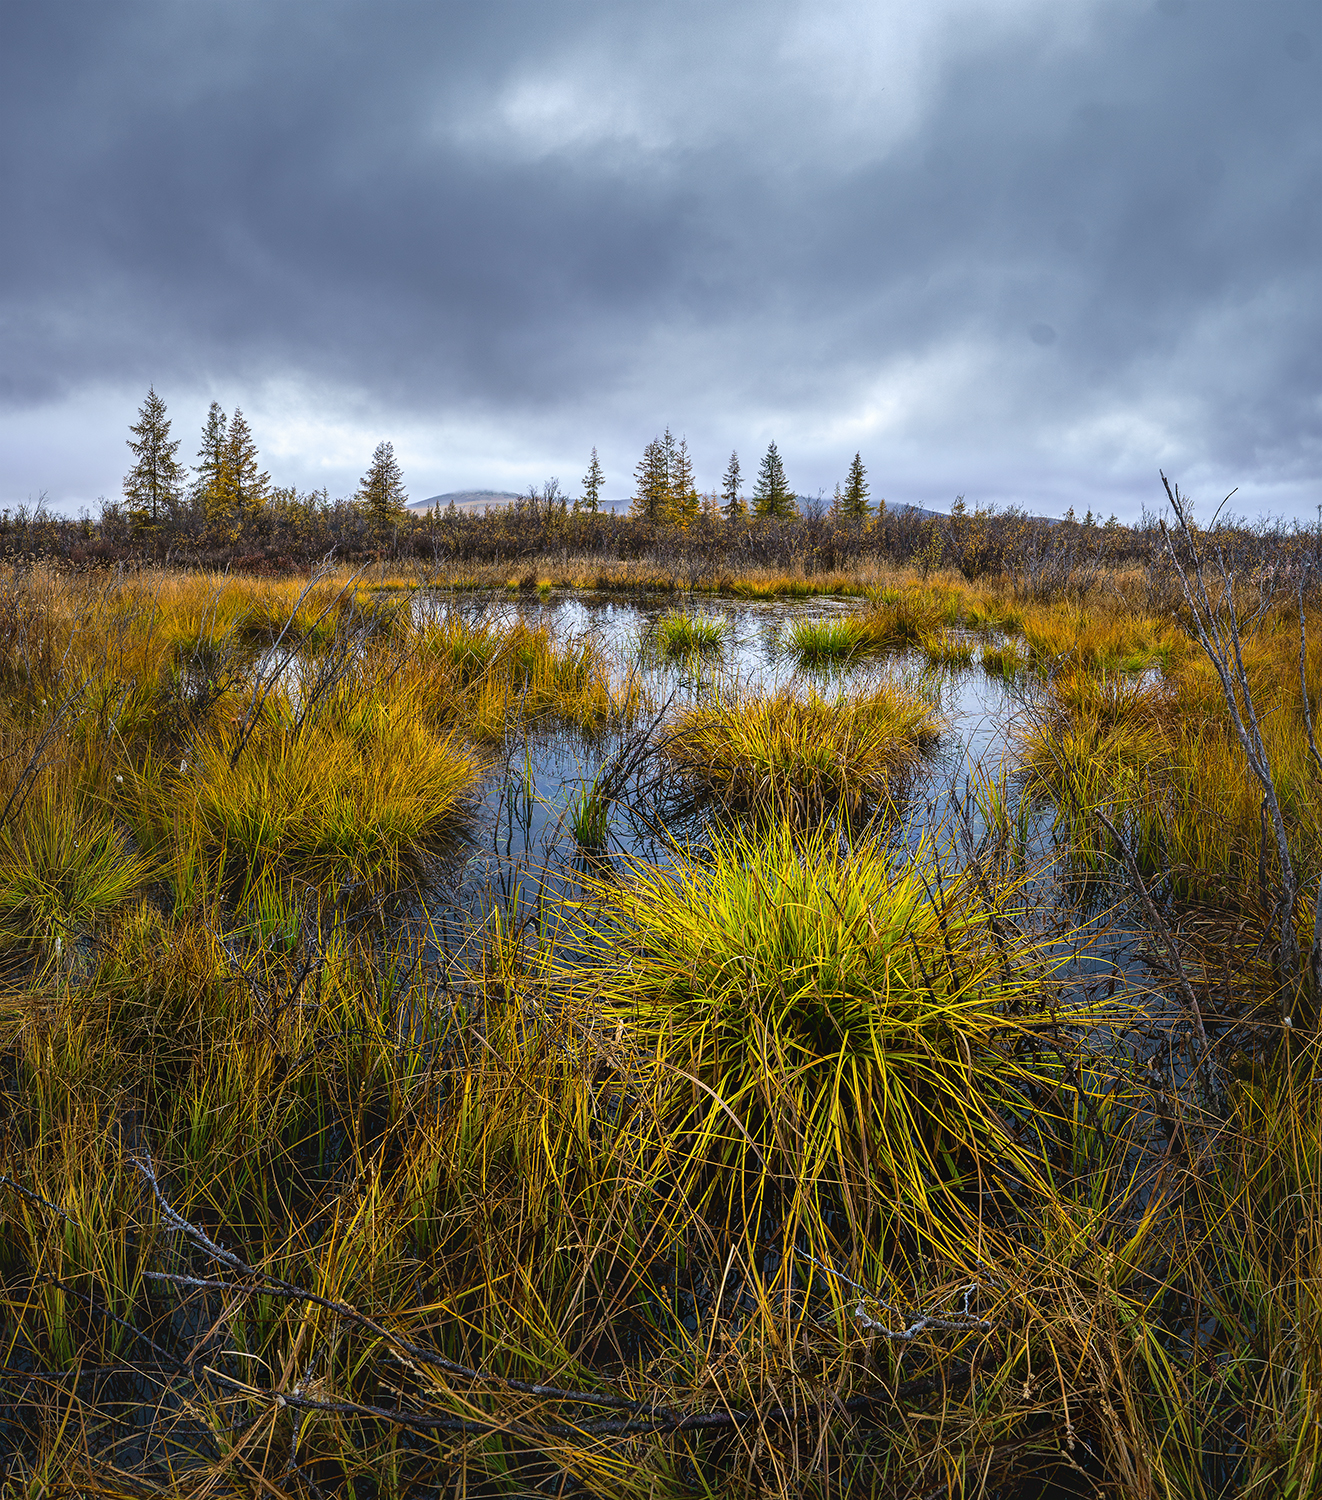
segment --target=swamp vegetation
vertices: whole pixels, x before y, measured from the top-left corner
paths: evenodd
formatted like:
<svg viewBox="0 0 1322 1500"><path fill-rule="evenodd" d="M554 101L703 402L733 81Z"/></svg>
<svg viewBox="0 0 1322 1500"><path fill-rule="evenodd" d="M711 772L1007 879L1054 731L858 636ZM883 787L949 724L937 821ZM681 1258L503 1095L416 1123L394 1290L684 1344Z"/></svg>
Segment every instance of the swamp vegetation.
<svg viewBox="0 0 1322 1500"><path fill-rule="evenodd" d="M838 596L761 606L718 598L567 589L547 565L514 582L375 568L273 580L149 568L112 574L25 565L0 576L0 1454L5 1494L352 1496L1305 1496L1322 1492L1322 1106L1316 1029L1322 964L1322 767L1312 719L1322 688L1322 606L1302 553L1248 570L1190 526L1177 491L1164 549L1027 590L1014 566L984 575L868 563ZM790 595L751 574L745 597Z"/></svg>

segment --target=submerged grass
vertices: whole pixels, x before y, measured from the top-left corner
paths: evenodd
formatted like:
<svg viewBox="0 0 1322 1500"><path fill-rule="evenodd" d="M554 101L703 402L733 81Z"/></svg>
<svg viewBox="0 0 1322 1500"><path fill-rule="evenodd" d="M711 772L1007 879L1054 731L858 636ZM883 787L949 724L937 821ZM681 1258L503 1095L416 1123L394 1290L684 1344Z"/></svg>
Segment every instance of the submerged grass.
<svg viewBox="0 0 1322 1500"><path fill-rule="evenodd" d="M669 764L695 796L732 808L794 817L819 816L833 808L855 814L884 800L893 778L913 764L922 748L936 738L938 717L928 701L896 683L884 682L861 696L825 695L813 687L801 696L788 688L767 696L711 700L679 714L664 748Z"/></svg>

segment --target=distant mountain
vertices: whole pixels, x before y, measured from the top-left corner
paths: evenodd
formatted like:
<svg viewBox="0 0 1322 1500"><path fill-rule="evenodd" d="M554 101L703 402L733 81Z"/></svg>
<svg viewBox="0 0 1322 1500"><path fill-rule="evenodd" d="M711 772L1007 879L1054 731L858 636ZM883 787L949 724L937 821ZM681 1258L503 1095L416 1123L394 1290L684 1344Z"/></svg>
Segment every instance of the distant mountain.
<svg viewBox="0 0 1322 1500"><path fill-rule="evenodd" d="M421 514L435 507L444 511L452 501L457 511L472 514L480 514L488 508L501 508L522 497L518 493L489 489L478 489L445 493L409 503L408 510ZM887 502L887 512L892 515L907 514L923 520L934 518L948 519L948 512L934 510L901 502ZM632 503L628 499L603 505L603 509L624 514ZM811 497L798 496L801 509L809 503ZM1041 517L1049 525L1060 524L1055 518Z"/></svg>
<svg viewBox="0 0 1322 1500"><path fill-rule="evenodd" d="M948 518L948 513L936 511L918 506L900 502L887 502L887 513L894 515L903 513L926 519L937 517Z"/></svg>
<svg viewBox="0 0 1322 1500"><path fill-rule="evenodd" d="M415 512L425 512L434 506L444 511L452 502L457 510L480 513L488 507L499 508L519 498L516 493L483 489L444 493L422 500L410 502L408 509Z"/></svg>

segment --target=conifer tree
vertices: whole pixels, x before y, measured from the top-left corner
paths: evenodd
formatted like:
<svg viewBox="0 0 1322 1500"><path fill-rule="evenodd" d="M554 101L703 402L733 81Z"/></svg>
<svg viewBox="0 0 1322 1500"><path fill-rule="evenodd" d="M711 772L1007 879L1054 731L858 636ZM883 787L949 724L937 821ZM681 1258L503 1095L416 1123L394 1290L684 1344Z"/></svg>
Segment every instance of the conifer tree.
<svg viewBox="0 0 1322 1500"><path fill-rule="evenodd" d="M221 487L221 476L225 460L228 420L219 403L213 400L210 405L194 470L195 476L190 495L194 509L210 517L215 509Z"/></svg>
<svg viewBox="0 0 1322 1500"><path fill-rule="evenodd" d="M732 451L728 465L722 480L722 512L728 522L747 517L747 504L741 493L741 469L737 451Z"/></svg>
<svg viewBox="0 0 1322 1500"><path fill-rule="evenodd" d="M595 446L592 450L591 459L588 472L582 482L583 487L582 504L583 508L595 516L599 512L601 493L604 482L604 476Z"/></svg>
<svg viewBox="0 0 1322 1500"><path fill-rule="evenodd" d="M844 490L840 498L839 512L845 519L857 521L866 519L870 513L869 496L869 487L866 480L866 471L860 455L857 451L850 466Z"/></svg>
<svg viewBox="0 0 1322 1500"><path fill-rule="evenodd" d="M270 492L270 475L259 469L258 453L248 422L238 407L229 420L218 485L223 513L227 519L233 536L255 519Z"/></svg>
<svg viewBox="0 0 1322 1500"><path fill-rule="evenodd" d="M403 487L402 472L394 455L392 442L383 441L377 444L369 471L361 479L356 498L366 513L369 528L379 540L402 518L408 500Z"/></svg>
<svg viewBox="0 0 1322 1500"><path fill-rule="evenodd" d="M165 405L152 386L138 413L138 421L129 428L132 436L126 441L136 461L123 483L124 496L138 517L156 527L163 513L173 517L182 496L185 469L176 456L181 441L170 439L170 424Z"/></svg>
<svg viewBox="0 0 1322 1500"><path fill-rule="evenodd" d="M773 440L769 446L759 468L758 480L754 490L754 512L758 517L789 518L795 516L797 508L794 494L788 486L781 457Z"/></svg>
<svg viewBox="0 0 1322 1500"><path fill-rule="evenodd" d="M673 503L670 482L669 459L665 439L655 438L645 446L643 456L635 470L635 492L631 513L636 517L656 523L662 523L670 519Z"/></svg>
<svg viewBox="0 0 1322 1500"><path fill-rule="evenodd" d="M673 450L673 457L670 474L670 481L672 504L671 519L680 525L687 526L697 519L700 512L700 497L696 488L693 464L687 448L686 438L682 437Z"/></svg>

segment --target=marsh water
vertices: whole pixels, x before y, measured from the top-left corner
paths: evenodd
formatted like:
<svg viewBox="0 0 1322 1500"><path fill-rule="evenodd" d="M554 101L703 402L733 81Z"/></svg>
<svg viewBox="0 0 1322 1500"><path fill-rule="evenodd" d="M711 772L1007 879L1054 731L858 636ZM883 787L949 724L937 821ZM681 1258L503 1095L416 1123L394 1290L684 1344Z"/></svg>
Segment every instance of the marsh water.
<svg viewBox="0 0 1322 1500"><path fill-rule="evenodd" d="M898 858L925 842L949 861L966 859L987 832L977 784L1002 784L1015 819L1017 855L1025 871L1024 905L1038 931L1056 933L1064 974L1091 992L1102 982L1144 992L1143 1007L1149 1014L1165 1009L1138 948L1139 922L1115 892L1081 900L1078 882L1066 879L1054 843L1055 808L1046 797L1028 795L1017 769L1017 727L1032 710L1032 686L985 672L976 659L967 667L929 666L915 649L823 668L802 666L787 641L796 621L829 619L858 609L858 601L826 597L765 601L704 600L688 609L726 622L719 651L666 660L647 648L659 618L677 608L673 597L601 595L566 591L542 596L450 593L419 598L418 610L453 609L471 623L547 625L559 642L590 637L607 653L621 682L632 675L644 692L643 724L663 736L667 719L688 704L719 695L779 691L853 694L888 676L928 699L939 714L940 735L914 769L893 782L890 808L866 830L891 842ZM515 717L484 781L482 798L461 854L432 891L427 915L441 947L452 951L495 904L526 925L580 889L584 873L607 878L635 859L666 865L678 849L699 850L723 824L714 814L686 807L665 780L662 760L651 753L625 794L610 802L607 846L586 857L572 831L570 809L581 791L637 744L638 728L586 736L570 730L524 732Z"/></svg>

